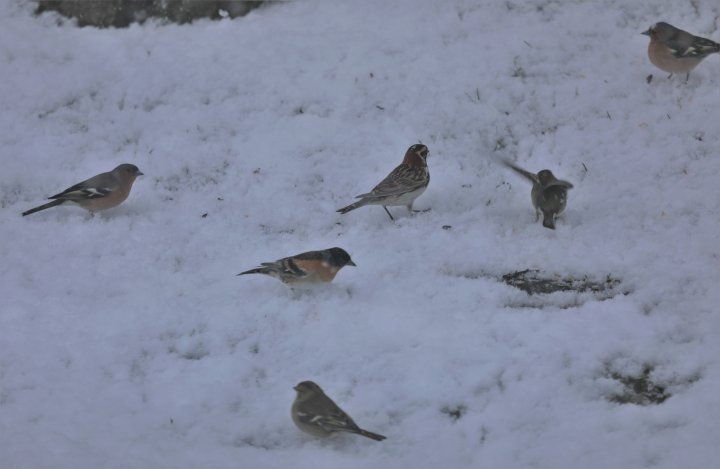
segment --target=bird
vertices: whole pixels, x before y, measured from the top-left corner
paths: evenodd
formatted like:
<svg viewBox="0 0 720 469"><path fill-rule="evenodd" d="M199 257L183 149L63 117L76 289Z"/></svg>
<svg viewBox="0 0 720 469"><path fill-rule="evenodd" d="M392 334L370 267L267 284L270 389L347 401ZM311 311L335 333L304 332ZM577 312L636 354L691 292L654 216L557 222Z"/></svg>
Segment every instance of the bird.
<svg viewBox="0 0 720 469"><path fill-rule="evenodd" d="M22 212L23 217L46 209L68 203L76 204L92 213L115 207L127 199L136 177L144 174L135 165L126 163L118 166L111 171L102 173L72 186L59 193L48 198L53 201Z"/></svg>
<svg viewBox="0 0 720 469"><path fill-rule="evenodd" d="M261 267L242 272L236 275L257 274L264 274L278 279L286 284L303 284L326 283L332 282L339 270L346 266L356 266L349 255L343 248L334 247L325 250L311 251L280 259L276 261L261 263Z"/></svg>
<svg viewBox="0 0 720 469"><path fill-rule="evenodd" d="M658 22L642 33L650 37L650 42L648 46L648 57L653 64L662 70L670 73L669 78L675 73L687 73L685 82L688 81L690 72L709 55L720 52L720 44L708 39L692 35L665 22Z"/></svg>
<svg viewBox="0 0 720 469"><path fill-rule="evenodd" d="M409 212L413 213L413 204L416 198L426 190L430 180L430 176L426 160L429 153L428 146L421 144L414 144L409 147L405 154L403 161L384 179L369 192L356 196L360 200L338 210L339 213L343 214L366 205L382 205L391 220L395 220L386 207L390 206L406 206Z"/></svg>
<svg viewBox="0 0 720 469"><path fill-rule="evenodd" d="M311 381L302 381L293 388L298 393L291 407L292 420L301 431L317 437L329 437L341 432L354 433L378 441L385 440L385 436L361 429L333 400L326 395L319 385Z"/></svg>
<svg viewBox="0 0 720 469"><path fill-rule="evenodd" d="M571 183L566 181L557 179L551 171L547 169L542 170L536 174L530 172L506 160L501 160L506 166L528 179L533 185L531 191L531 200L536 212L536 222L542 212L543 218L543 226L550 229L555 229L555 218L561 214L565 210L567 202L567 191L574 187Z"/></svg>

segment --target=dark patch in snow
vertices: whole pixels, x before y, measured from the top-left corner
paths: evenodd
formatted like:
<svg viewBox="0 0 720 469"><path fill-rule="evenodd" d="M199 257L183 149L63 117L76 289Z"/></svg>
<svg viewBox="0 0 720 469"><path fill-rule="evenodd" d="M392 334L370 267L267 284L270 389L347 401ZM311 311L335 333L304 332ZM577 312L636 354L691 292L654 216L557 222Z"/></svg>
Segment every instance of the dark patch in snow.
<svg viewBox="0 0 720 469"><path fill-rule="evenodd" d="M654 368L652 365L645 365L640 375L634 376L608 370L608 377L617 381L623 384L624 388L622 392L613 394L608 399L612 402L623 404L648 405L662 403L671 396L664 386L654 382L650 376Z"/></svg>
<svg viewBox="0 0 720 469"><path fill-rule="evenodd" d="M616 287L620 286L621 281L608 274L603 281L596 281L592 280L587 276L580 277L568 276L563 277L557 274L547 274L535 269L527 269L506 274L502 276L502 281L509 285L524 291L530 295L537 294L546 294L571 291L578 292L592 292L596 293L607 292L612 292L612 296L620 293Z"/></svg>
<svg viewBox="0 0 720 469"><path fill-rule="evenodd" d="M459 420L467 411L467 407L463 404L459 404L457 405L447 405L441 408L440 412L447 415L449 417L454 421Z"/></svg>

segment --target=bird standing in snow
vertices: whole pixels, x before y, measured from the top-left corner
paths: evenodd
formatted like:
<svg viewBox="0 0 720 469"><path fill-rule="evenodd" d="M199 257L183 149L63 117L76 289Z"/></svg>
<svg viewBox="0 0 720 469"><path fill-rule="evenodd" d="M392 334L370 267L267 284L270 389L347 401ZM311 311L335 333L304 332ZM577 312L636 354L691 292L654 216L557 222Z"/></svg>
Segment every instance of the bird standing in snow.
<svg viewBox="0 0 720 469"><path fill-rule="evenodd" d="M97 211L113 208L126 200L137 176L143 175L136 165L129 164L121 164L111 171L99 174L75 185L49 198L54 200L50 202L23 212L21 216L26 216L36 212L67 203L73 203L93 213Z"/></svg>
<svg viewBox="0 0 720 469"><path fill-rule="evenodd" d="M300 430L317 437L328 437L341 432L355 433L379 442L387 438L384 436L361 429L333 400L329 398L317 384L311 381L303 381L294 387L298 394L292 405L291 414L293 421Z"/></svg>
<svg viewBox="0 0 720 469"><path fill-rule="evenodd" d="M648 48L648 55L651 62L660 69L670 73L669 78L675 73L686 73L686 83L689 78L689 74L700 62L713 53L720 52L720 44L708 39L696 36L664 22L658 22L642 33L650 37L650 42Z"/></svg>
<svg viewBox="0 0 720 469"><path fill-rule="evenodd" d="M542 212L543 216L543 226L551 229L555 229L555 218L561 214L565 210L567 202L567 191L574 187L571 183L566 181L557 179L550 170L545 169L535 174L525 170L506 160L502 160L503 164L512 169L532 182L531 197L532 204L536 211L536 222Z"/></svg>
<svg viewBox="0 0 720 469"><path fill-rule="evenodd" d="M305 252L297 255L280 259L274 262L261 263L260 267L243 272L236 275L257 274L264 274L278 279L287 284L294 284L329 283L334 279L339 270L345 266L356 266L347 252L340 248L334 247L326 250Z"/></svg>
<svg viewBox="0 0 720 469"><path fill-rule="evenodd" d="M409 147L401 164L395 168L392 172L368 193L355 196L360 200L336 211L342 214L366 205L382 205L389 217L394 220L386 206L405 206L412 214L414 200L424 192L429 183L430 177L426 159L429 152L427 146L420 144L416 144Z"/></svg>

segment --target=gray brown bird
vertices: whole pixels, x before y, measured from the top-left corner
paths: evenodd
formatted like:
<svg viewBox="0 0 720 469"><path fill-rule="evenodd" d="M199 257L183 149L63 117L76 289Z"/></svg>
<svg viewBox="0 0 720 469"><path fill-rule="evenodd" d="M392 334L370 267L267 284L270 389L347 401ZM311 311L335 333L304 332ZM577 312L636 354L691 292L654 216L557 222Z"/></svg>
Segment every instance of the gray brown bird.
<svg viewBox="0 0 720 469"><path fill-rule="evenodd" d="M385 436L361 429L333 400L329 398L317 384L311 381L304 381L293 387L297 394L291 409L292 420L301 431L317 437L328 437L343 432L358 434L376 441L385 440Z"/></svg>
<svg viewBox="0 0 720 469"><path fill-rule="evenodd" d="M331 282L342 267L347 266L356 266L347 252L339 247L334 247L325 250L305 252L294 256L283 258L273 262L262 263L260 267L243 272L236 275L257 274L264 274L278 279L287 284L299 284L326 283Z"/></svg>
<svg viewBox="0 0 720 469"><path fill-rule="evenodd" d="M36 212L67 203L73 203L93 213L97 211L113 208L126 200L137 176L143 175L136 165L130 164L121 164L111 171L99 174L75 185L58 194L50 197L53 201L23 212L21 216L26 216Z"/></svg>
<svg viewBox="0 0 720 469"><path fill-rule="evenodd" d="M536 222L542 212L543 218L543 226L551 229L555 229L555 219L565 210L567 202L567 191L574 187L571 183L566 181L557 179L549 169L542 170L536 174L530 172L506 160L502 160L503 164L512 169L529 180L533 185L531 191L531 200L536 212Z"/></svg>
<svg viewBox="0 0 720 469"><path fill-rule="evenodd" d="M382 205L389 217L394 220L387 208L389 206L405 206L412 213L414 200L423 193L429 184L430 177L426 159L429 151L426 145L416 144L409 147L401 164L396 167L391 173L369 192L355 197L360 200L336 211L342 214L366 205Z"/></svg>
<svg viewBox="0 0 720 469"><path fill-rule="evenodd" d="M651 62L663 71L670 73L669 78L675 73L686 73L686 82L688 81L690 72L709 55L720 52L720 44L708 39L696 36L664 22L658 22L642 33L650 37L650 42L648 46L648 55Z"/></svg>

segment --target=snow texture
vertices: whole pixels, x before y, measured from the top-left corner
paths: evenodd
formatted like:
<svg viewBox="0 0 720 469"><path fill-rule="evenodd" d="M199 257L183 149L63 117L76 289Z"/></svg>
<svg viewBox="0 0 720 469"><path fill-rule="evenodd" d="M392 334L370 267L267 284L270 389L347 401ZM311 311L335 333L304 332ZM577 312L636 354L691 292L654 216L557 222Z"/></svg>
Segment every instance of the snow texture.
<svg viewBox="0 0 720 469"><path fill-rule="evenodd" d="M661 20L718 41L720 8L712 2L680 1L481 0L305 1L273 3L240 19L176 26L153 21L122 30L81 28L51 13L35 17L31 1L11 0L0 5L0 229L0 296L0 465L4 468L466 468L708 468L716 466L719 453L720 325L720 232L719 159L720 57L710 57L689 76L669 79L648 62L644 29ZM429 146L430 186L414 205L431 211L410 216L402 207L391 208L395 223L376 205L341 215L335 212L385 177L417 141ZM63 206L22 218L20 213L72 184L127 161L144 171L124 205L91 217L80 208ZM314 379L360 426L389 437L381 444L351 434L321 441L297 431L288 415L296 382ZM266 276L234 276L264 261L334 245L347 249L358 266L343 269L331 285L296 291ZM575 185L555 232L535 223L528 182L497 163L501 156L535 172L546 167ZM564 292L532 296L501 281L502 275L527 268L569 278L620 279L620 295ZM642 377L644 373L671 396L659 404L619 403L625 385L615 376Z"/></svg>

